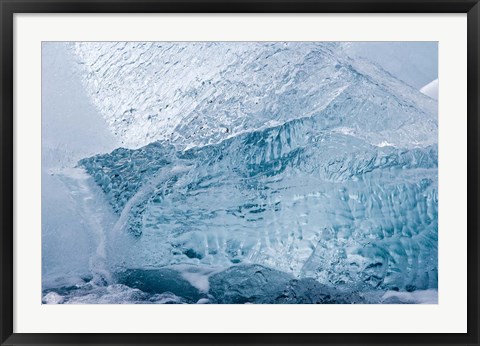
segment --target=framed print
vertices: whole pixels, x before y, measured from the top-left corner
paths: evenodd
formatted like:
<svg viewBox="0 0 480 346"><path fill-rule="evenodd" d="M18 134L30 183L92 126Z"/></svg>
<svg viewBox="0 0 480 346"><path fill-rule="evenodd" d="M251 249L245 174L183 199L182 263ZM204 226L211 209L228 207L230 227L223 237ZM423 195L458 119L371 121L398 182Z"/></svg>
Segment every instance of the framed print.
<svg viewBox="0 0 480 346"><path fill-rule="evenodd" d="M478 345L478 235L479 1L272 1L228 2L180 1L48 1L2 1L2 76L1 345L46 344L425 344Z"/></svg>

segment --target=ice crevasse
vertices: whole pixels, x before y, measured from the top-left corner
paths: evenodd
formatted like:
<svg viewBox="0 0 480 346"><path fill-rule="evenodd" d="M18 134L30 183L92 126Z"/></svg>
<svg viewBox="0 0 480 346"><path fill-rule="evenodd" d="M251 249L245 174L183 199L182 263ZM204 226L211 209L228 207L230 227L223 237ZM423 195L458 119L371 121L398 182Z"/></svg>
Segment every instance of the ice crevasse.
<svg viewBox="0 0 480 346"><path fill-rule="evenodd" d="M79 163L102 189L118 219L110 235L109 264L114 271L136 268L159 268L179 264L224 268L243 264L260 265L282 271L296 278L313 279L319 284L364 289L414 290L437 287L438 197L437 102L366 61L350 60L344 55L341 44L328 43L112 43L115 49L92 43L76 43L75 51L85 70L85 86L113 132L123 140L125 148L83 159ZM130 242L116 242L119 234L128 234Z"/></svg>

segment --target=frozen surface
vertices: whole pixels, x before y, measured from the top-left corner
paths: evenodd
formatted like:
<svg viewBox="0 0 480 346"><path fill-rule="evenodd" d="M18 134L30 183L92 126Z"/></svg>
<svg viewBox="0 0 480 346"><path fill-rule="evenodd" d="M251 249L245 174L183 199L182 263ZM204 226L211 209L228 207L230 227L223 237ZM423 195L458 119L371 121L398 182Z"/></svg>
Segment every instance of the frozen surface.
<svg viewBox="0 0 480 346"><path fill-rule="evenodd" d="M241 135L218 144L179 152L156 143L139 150L118 150L108 155L85 159L81 163L103 189L119 216L114 232L130 233L138 239L119 252L116 261L134 267L162 266L177 263L193 263L224 266L241 262L264 264L299 276L314 277L324 283L382 285L389 288L426 288L436 285L437 207L437 147L402 149L391 146L374 146L351 135L323 130L315 131L317 124L311 117L262 131ZM155 174L142 170L136 159L153 167L159 162L163 162Z"/></svg>
<svg viewBox="0 0 480 346"><path fill-rule="evenodd" d="M45 172L45 182L55 178L57 204L48 202L53 193L46 194L46 235L53 237L65 232L65 243L70 235L80 244L73 253L85 263L74 269L66 257L54 256L45 236L44 303L435 303L437 284L438 200L437 101L388 73L381 64L346 53L348 45L327 43L87 43L76 43L68 52L80 66L82 86L95 107L84 112L96 115L92 128L111 133L104 136L99 133L100 142L90 141L91 152L78 150ZM58 281L63 269L51 263L64 263L69 269L68 280ZM64 231L68 213L73 216L72 227ZM67 214L57 219L56 210ZM43 155L55 152L47 148Z"/></svg>
<svg viewBox="0 0 480 346"><path fill-rule="evenodd" d="M343 50L343 46L333 43L272 43L222 42L150 43L132 42L94 43L77 42L74 49L86 72L84 82L87 91L112 130L126 147L139 147L156 140L172 141L178 147L189 147L214 143L241 133L267 127L290 120L329 112L342 116L330 120L340 126L343 118L352 118L346 123L372 143L380 143L388 138L401 145L431 140L430 136L436 125L423 121L423 128L412 129L414 113L423 112L430 117L436 114L435 103L421 97L410 88L376 66L360 60L349 59ZM358 108L359 114L349 114L348 109ZM416 133L409 137L410 129ZM388 130L397 132L394 136Z"/></svg>

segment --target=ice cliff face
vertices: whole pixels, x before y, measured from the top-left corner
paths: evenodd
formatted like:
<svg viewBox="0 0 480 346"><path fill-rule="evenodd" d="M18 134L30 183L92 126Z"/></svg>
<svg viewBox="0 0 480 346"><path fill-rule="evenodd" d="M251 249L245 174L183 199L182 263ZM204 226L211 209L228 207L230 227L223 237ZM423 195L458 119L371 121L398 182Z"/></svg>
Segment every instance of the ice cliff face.
<svg viewBox="0 0 480 346"><path fill-rule="evenodd" d="M132 242L113 251L111 258L113 268L152 268L181 263L227 268L235 264L257 264L274 268L297 278L312 278L322 284L357 288L374 287L407 290L437 287L438 182L436 103L373 65L354 63L343 56L341 46L329 43L117 43L113 44L77 43L75 50L89 73L85 83L95 102L113 130L131 149L120 148L109 154L84 159L79 162L103 190L118 217L114 232L132 234Z"/></svg>

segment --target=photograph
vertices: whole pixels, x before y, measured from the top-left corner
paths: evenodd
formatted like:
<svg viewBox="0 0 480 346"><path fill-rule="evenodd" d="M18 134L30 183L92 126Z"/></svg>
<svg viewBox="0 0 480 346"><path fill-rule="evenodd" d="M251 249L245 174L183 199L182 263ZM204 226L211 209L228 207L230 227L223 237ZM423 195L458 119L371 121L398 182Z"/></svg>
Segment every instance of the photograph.
<svg viewBox="0 0 480 346"><path fill-rule="evenodd" d="M41 46L41 292L41 304L438 304L438 187L438 41L42 41Z"/></svg>

